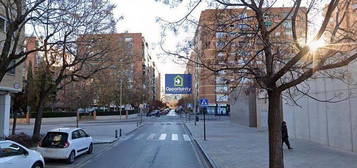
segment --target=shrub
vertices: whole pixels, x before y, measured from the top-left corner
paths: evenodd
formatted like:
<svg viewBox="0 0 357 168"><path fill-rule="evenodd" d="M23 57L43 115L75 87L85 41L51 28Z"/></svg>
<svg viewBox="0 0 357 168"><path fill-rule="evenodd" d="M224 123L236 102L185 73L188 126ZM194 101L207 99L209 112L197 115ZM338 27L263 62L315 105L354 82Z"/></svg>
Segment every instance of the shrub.
<svg viewBox="0 0 357 168"><path fill-rule="evenodd" d="M20 134L12 135L11 135L6 138L7 140L11 140L16 142L28 148L30 148L36 146L36 144L32 141L31 136L28 135L22 132Z"/></svg>

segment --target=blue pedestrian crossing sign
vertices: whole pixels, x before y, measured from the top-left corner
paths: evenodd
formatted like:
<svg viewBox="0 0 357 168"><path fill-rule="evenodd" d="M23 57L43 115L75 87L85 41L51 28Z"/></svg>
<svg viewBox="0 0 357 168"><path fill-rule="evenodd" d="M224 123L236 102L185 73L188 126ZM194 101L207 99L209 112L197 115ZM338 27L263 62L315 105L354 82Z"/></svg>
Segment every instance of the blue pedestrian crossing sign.
<svg viewBox="0 0 357 168"><path fill-rule="evenodd" d="M208 99L203 99L205 98L199 100L200 102L200 106L203 107L209 106L208 105Z"/></svg>

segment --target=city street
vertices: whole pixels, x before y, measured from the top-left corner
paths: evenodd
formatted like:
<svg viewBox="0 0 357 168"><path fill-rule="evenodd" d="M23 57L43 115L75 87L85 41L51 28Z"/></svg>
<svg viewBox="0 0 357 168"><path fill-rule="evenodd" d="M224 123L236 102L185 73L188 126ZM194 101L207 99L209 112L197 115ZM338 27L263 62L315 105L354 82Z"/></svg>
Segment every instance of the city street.
<svg viewBox="0 0 357 168"><path fill-rule="evenodd" d="M71 165L66 165L63 161L49 160L46 163L48 168L66 167L70 168L74 167L79 168L96 168L100 167L113 168L168 168L203 168L205 164L201 162L201 154L197 152L190 136L180 119L181 118L172 111L167 116L155 117L144 117L144 126L124 136L117 141L111 144L96 144L94 147L94 153L90 155L82 155Z"/></svg>

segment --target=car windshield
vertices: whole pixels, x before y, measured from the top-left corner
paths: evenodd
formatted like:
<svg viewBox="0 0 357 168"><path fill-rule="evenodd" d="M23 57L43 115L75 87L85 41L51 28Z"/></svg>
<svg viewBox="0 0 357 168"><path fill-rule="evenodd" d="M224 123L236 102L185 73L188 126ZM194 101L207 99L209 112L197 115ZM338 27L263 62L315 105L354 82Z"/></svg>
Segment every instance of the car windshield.
<svg viewBox="0 0 357 168"><path fill-rule="evenodd" d="M67 142L68 135L67 133L59 132L48 132L44 139L43 140L41 146L42 147L56 148L57 147L64 147L65 143L66 142Z"/></svg>

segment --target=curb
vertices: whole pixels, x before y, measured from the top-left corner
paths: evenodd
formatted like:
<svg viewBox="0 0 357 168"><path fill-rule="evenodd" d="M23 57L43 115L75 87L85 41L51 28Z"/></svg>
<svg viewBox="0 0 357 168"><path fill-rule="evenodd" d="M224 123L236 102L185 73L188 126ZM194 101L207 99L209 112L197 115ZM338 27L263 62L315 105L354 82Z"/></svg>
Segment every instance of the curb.
<svg viewBox="0 0 357 168"><path fill-rule="evenodd" d="M142 127L143 127L144 124L139 125L137 128L136 128L132 130L127 133L124 134L126 135L131 134L132 133L138 129Z"/></svg>
<svg viewBox="0 0 357 168"><path fill-rule="evenodd" d="M111 141L103 142L105 141L99 142L93 142L93 144L110 144L115 142L120 138L116 138Z"/></svg>
<svg viewBox="0 0 357 168"><path fill-rule="evenodd" d="M119 140L121 138L119 137L120 138L116 138L112 141L104 142L95 142L92 144L111 144ZM126 135L131 134L132 133L137 130L137 129L142 127L144 124L139 125L137 128L136 128L132 130L127 133L124 134Z"/></svg>
<svg viewBox="0 0 357 168"><path fill-rule="evenodd" d="M185 122L184 124L185 128L189 131L188 132L192 138L194 142L198 147L203 154L205 158L209 163L209 166L213 168L219 168L221 167L216 164L216 163L211 157L204 149L202 144L198 142L195 136L194 137L191 131L186 124Z"/></svg>

